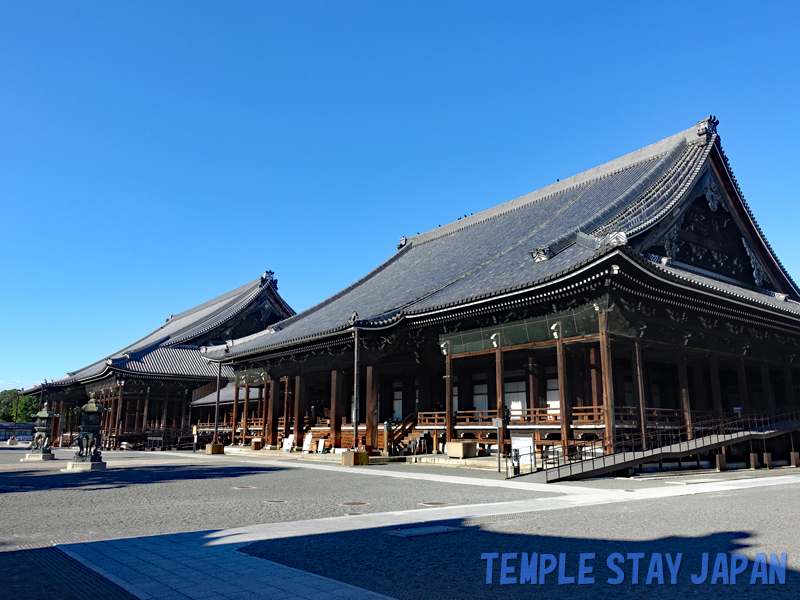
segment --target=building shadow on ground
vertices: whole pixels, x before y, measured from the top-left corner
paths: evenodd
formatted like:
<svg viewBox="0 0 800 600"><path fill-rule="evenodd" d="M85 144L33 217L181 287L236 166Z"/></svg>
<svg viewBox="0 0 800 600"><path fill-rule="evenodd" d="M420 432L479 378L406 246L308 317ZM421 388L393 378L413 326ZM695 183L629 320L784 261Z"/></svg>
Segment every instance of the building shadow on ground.
<svg viewBox="0 0 800 600"><path fill-rule="evenodd" d="M84 473L65 473L52 469L36 469L17 471L0 472L0 494L5 493L35 492L50 489L85 489L101 487L105 489L121 488L133 485L151 484L185 480L220 479L233 479L245 476L281 470L283 467L180 465L147 465L116 468Z"/></svg>
<svg viewBox="0 0 800 600"><path fill-rule="evenodd" d="M363 529L346 532L260 541L240 549L250 555L314 573L402 600L505 598L568 599L614 599L647 595L652 598L769 599L797 598L800 594L800 573L785 566L785 584L762 585L760 577L750 585L755 555L748 550L752 534L742 531L728 531L699 537L668 537L643 541L626 541L546 536L496 531L490 523L445 520L389 528ZM519 583L522 552L530 560L533 553L553 555L556 559L555 569L545 576L543 584ZM583 553L596 555L585 563L593 568L594 583L578 584L579 557ZM406 537L391 535L395 531L437 526L452 527L453 531ZM750 556L746 568L736 576L736 585L729 585L732 555L745 553ZM607 566L607 557L619 552L623 558L617 565L625 576L621 583L613 585L607 581L619 576ZM700 574L703 553L709 553L707 577L703 583L693 584L690 576ZM711 582L718 553L724 555L726 578L718 576ZM559 560L561 553L565 559L564 576L575 578L575 583L558 584ZM678 552L682 555L675 584L671 584L667 553L674 566ZM654 571L658 571L658 560L652 557L659 553L664 584L655 576L647 583L651 562L655 560ZM502 554L516 554L515 558L507 557L506 566L515 569L506 573L506 581L516 582L501 584ZM633 561L626 558L639 553L638 584L632 584ZM480 558L482 554L494 555L491 582L487 584L487 560ZM520 530L533 528L511 517L505 522L520 522ZM779 554L787 549L771 548L766 551ZM540 514L533 519L547 519Z"/></svg>
<svg viewBox="0 0 800 600"><path fill-rule="evenodd" d="M55 547L45 547L35 549L0 552L0 571L3 575L2 597L15 600L39 600L43 598L54 600L135 600L134 596L66 555Z"/></svg>

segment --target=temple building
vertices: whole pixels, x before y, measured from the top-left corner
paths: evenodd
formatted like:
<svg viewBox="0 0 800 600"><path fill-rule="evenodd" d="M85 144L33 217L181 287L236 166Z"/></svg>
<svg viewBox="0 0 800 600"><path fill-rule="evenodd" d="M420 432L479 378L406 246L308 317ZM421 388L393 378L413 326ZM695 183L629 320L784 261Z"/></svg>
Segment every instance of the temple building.
<svg viewBox="0 0 800 600"><path fill-rule="evenodd" d="M218 344L253 333L292 316L294 312L277 292L277 281L268 270L262 277L194 308L168 317L165 323L138 341L107 357L62 378L46 382L25 391L24 395L35 395L48 402L61 417L54 422L55 440L75 434L77 429L70 409L84 404L91 396L110 409L103 428L109 446L117 446L123 441L162 447L174 447L178 437L188 426L191 419L190 404L193 399L217 389L217 376L224 386L234 374L229 365L212 365L201 355L200 346Z"/></svg>
<svg viewBox="0 0 800 600"><path fill-rule="evenodd" d="M205 358L234 372L232 416L236 444L261 435L271 447L292 433L297 446L311 432L314 442L335 448L351 446L354 436L373 448L402 447L415 438L428 440L431 447L454 439L497 440L496 419L502 419L500 447L506 452L519 436L541 445L566 449L574 440L611 439L678 427L688 431L708 418L795 407L800 347L800 291L771 248L748 207L721 146L716 119L711 116L684 131L618 159L513 200L414 237L402 238L393 256L359 280L318 305L223 344L214 336L192 338ZM115 366L128 360L121 353L80 379L85 390L119 380L122 374ZM146 377L127 402L144 401ZM184 383L169 392L180 398Z"/></svg>

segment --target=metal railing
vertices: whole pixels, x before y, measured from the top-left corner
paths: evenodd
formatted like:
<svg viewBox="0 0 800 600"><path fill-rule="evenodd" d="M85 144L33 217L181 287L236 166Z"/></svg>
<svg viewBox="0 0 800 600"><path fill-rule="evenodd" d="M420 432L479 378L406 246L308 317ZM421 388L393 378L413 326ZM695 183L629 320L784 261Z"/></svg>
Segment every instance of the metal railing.
<svg viewBox="0 0 800 600"><path fill-rule="evenodd" d="M658 456L666 453L689 454L715 446L724 445L755 435L763 435L800 426L800 409L779 409L770 412L750 414L731 414L716 417L694 420L689 428L682 424L670 427L655 428L645 434L624 432L590 441L569 440L565 443L555 444L540 452L540 459L545 472L546 482L605 469L625 463L658 460ZM512 458L511 470L515 471Z"/></svg>

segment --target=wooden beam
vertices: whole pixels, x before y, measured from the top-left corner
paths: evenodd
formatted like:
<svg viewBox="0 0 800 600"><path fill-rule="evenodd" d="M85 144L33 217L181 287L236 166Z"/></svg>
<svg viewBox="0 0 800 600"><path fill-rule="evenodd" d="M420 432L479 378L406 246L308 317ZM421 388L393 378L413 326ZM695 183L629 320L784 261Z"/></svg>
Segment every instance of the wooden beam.
<svg viewBox="0 0 800 600"><path fill-rule="evenodd" d="M365 409L366 437L365 444L374 449L378 449L378 424L377 420L378 416L378 377L377 370L374 366L370 365L366 367L366 388Z"/></svg>
<svg viewBox="0 0 800 600"><path fill-rule="evenodd" d="M647 399L644 367L642 349L640 338L637 336L634 340L634 344L632 358L632 372L634 380L634 391L636 396L639 418L639 427L642 438L642 449L646 450L648 445L646 437L647 431L647 418L646 409Z"/></svg>
<svg viewBox="0 0 800 600"><path fill-rule="evenodd" d="M552 347L556 346L556 340L544 340L546 341L535 342L505 347L501 349L506 352L521 350ZM596 341L600 339L599 334L588 334L586 335L563 339L564 343L572 343L592 341ZM481 350L457 354L453 357L460 358L492 354L496 352L496 348Z"/></svg>
<svg viewBox="0 0 800 600"><path fill-rule="evenodd" d="M603 413L606 437L611 441L615 440L615 404L610 341L608 333L607 312L606 310L599 312L598 319L600 342L601 380L602 384L603 406ZM606 447L606 453L613 453L613 447Z"/></svg>
<svg viewBox="0 0 800 600"><path fill-rule="evenodd" d="M572 413L569 398L567 366L567 358L565 352L565 344L559 335L556 346L557 360L557 373L559 389L559 401L561 432L561 443L563 456L567 456L569 452L569 441L571 437L571 419ZM562 329L559 326L559 334Z"/></svg>
<svg viewBox="0 0 800 600"><path fill-rule="evenodd" d="M452 364L452 358L449 354L445 356L445 373L444 377L445 383L445 413L446 442L450 442L454 437L453 406L453 388L452 375L453 371Z"/></svg>
<svg viewBox="0 0 800 600"><path fill-rule="evenodd" d="M169 404L169 388L167 385L165 393L164 406L161 427L162 432L164 432L166 428L168 414ZM165 445L166 440L162 434L162 445Z"/></svg>
<svg viewBox="0 0 800 600"><path fill-rule="evenodd" d="M331 370L331 394L330 425L330 438L332 448L341 448L341 431L343 407L344 387L344 373L337 370Z"/></svg>
<svg viewBox="0 0 800 600"><path fill-rule="evenodd" d="M684 421L687 431L687 439L693 439L692 418L690 397L687 366L685 351L681 347L678 352L677 364L678 368L680 394L682 406Z"/></svg>

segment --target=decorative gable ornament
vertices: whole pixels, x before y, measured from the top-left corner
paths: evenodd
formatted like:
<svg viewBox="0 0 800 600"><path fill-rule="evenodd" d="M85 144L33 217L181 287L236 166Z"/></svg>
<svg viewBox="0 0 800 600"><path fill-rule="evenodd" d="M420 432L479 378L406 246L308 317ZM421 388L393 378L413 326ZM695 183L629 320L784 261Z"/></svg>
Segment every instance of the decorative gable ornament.
<svg viewBox="0 0 800 600"><path fill-rule="evenodd" d="M750 260L752 269L753 269L752 273L756 286L762 287L766 276L765 270L756 258L754 254L748 246L744 238L742 238L742 242L745 248L747 254Z"/></svg>
<svg viewBox="0 0 800 600"><path fill-rule="evenodd" d="M541 248L537 248L529 252L535 263L543 262L549 260L554 255L549 247L545 247Z"/></svg>

